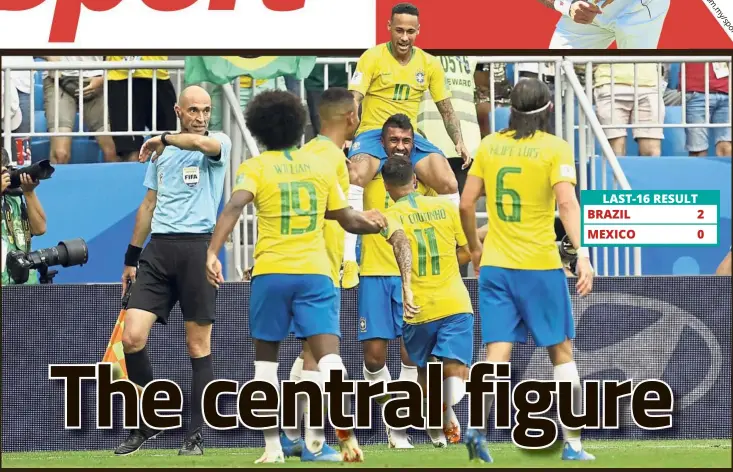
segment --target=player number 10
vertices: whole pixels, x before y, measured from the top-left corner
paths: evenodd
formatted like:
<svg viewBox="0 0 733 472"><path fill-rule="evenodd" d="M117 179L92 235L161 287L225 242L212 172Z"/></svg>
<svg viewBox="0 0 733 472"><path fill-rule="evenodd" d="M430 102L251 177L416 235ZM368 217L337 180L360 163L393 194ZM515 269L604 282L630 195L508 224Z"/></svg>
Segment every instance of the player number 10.
<svg viewBox="0 0 733 472"><path fill-rule="evenodd" d="M415 229L414 232L418 246L418 276L422 277L427 275L427 264L428 252L430 255L431 271L432 275L440 275L440 263L437 242L434 228L426 228L425 230Z"/></svg>
<svg viewBox="0 0 733 472"><path fill-rule="evenodd" d="M317 221L317 198L315 188L312 182L295 182L280 183L279 185L281 196L281 234L286 235L297 235L311 232L316 229ZM292 217L306 217L309 218L307 228L292 228ZM301 194L301 190L306 190L309 202L309 206L307 210L302 207Z"/></svg>
<svg viewBox="0 0 733 472"><path fill-rule="evenodd" d="M411 89L409 85L405 84L396 84L394 88L393 101L401 101L408 100L410 93Z"/></svg>

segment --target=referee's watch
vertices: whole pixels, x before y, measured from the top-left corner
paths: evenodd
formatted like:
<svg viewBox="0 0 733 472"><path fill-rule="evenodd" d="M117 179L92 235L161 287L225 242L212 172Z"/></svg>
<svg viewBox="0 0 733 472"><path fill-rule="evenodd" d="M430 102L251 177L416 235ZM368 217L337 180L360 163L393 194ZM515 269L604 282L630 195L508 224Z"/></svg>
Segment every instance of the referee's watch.
<svg viewBox="0 0 733 472"><path fill-rule="evenodd" d="M172 133L169 132L165 132L161 134L161 141L164 146L168 146L169 144L167 141L166 137Z"/></svg>

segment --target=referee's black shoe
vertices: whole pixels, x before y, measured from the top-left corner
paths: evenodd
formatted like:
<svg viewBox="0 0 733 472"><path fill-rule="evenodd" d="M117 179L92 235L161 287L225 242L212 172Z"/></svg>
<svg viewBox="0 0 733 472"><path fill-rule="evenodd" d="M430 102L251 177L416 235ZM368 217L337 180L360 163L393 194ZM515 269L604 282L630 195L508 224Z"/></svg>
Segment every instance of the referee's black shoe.
<svg viewBox="0 0 733 472"><path fill-rule="evenodd" d="M153 430L145 428L132 430L125 441L117 447L117 448L114 452L115 455L128 455L133 453L140 449L145 442L158 436L162 431Z"/></svg>
<svg viewBox="0 0 733 472"><path fill-rule="evenodd" d="M179 451L178 456L196 456L204 454L203 449L203 439L200 431L198 430L192 434L187 437L184 441L183 445Z"/></svg>

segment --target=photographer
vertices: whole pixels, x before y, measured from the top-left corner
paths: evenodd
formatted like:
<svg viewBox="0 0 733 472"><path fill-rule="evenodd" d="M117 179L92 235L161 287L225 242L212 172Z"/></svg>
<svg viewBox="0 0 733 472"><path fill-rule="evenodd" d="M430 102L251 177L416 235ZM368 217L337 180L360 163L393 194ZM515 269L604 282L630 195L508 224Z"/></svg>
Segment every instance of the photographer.
<svg viewBox="0 0 733 472"><path fill-rule="evenodd" d="M10 188L10 159L7 152L3 147L2 152L2 195L1 199L2 217L2 286L16 284L8 274L6 264L7 254L12 251L19 250L27 253L31 251L31 236L40 236L46 232L46 217L40 201L34 191L39 182L27 174L20 174L20 185L19 189ZM39 284L39 276L37 270L31 270L26 284Z"/></svg>

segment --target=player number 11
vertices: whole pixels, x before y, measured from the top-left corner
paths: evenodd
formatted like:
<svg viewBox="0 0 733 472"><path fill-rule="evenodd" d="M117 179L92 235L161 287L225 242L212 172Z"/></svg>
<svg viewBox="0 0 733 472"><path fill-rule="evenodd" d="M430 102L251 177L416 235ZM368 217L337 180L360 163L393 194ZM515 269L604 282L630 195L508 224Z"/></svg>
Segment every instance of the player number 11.
<svg viewBox="0 0 733 472"><path fill-rule="evenodd" d="M432 275L440 275L440 264L438 247L434 228L426 228L425 230L415 229L414 232L417 242L418 248L418 276L422 277L427 275L427 264L428 252L430 255L431 271Z"/></svg>

